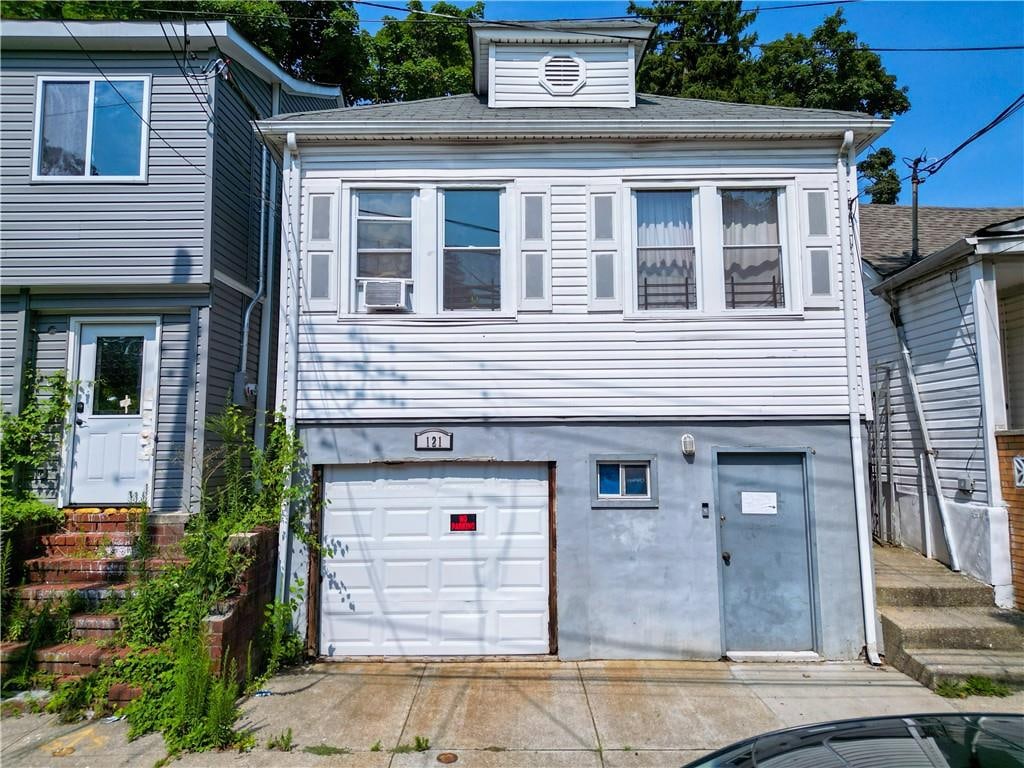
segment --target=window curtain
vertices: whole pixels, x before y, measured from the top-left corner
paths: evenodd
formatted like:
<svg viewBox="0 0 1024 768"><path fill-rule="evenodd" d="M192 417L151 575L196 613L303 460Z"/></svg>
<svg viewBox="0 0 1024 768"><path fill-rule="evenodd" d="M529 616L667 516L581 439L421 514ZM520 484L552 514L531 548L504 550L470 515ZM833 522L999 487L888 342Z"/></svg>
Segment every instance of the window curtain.
<svg viewBox="0 0 1024 768"><path fill-rule="evenodd" d="M692 192L637 192L637 224L638 246L642 248L652 247L693 246Z"/></svg>
<svg viewBox="0 0 1024 768"><path fill-rule="evenodd" d="M778 191L751 189L747 190L722 190L723 235L727 306L731 308L778 306L784 304L782 293L781 252L779 241Z"/></svg>
<svg viewBox="0 0 1024 768"><path fill-rule="evenodd" d="M696 290L694 267L692 193L685 191L650 191L637 193L637 277L638 305L640 309L673 308L688 308L695 306Z"/></svg>

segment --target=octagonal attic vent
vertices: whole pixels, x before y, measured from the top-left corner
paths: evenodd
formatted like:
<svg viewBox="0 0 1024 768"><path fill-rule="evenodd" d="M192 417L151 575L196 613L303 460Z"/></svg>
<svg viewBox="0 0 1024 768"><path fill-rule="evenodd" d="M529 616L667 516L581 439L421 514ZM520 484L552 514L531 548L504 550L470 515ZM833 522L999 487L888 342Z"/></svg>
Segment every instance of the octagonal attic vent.
<svg viewBox="0 0 1024 768"><path fill-rule="evenodd" d="M558 53L545 56L540 62L540 81L544 88L554 95L570 95L575 93L584 85L586 74L586 66L584 61L572 53Z"/></svg>

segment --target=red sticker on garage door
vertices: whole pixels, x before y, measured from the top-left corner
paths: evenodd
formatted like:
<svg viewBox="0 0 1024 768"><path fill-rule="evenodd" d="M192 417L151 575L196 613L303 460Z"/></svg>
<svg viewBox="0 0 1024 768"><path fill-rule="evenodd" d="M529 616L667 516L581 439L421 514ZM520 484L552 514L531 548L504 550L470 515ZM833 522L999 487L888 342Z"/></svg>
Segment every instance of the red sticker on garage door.
<svg viewBox="0 0 1024 768"><path fill-rule="evenodd" d="M450 532L473 532L477 531L477 516L474 512L473 514L450 514Z"/></svg>

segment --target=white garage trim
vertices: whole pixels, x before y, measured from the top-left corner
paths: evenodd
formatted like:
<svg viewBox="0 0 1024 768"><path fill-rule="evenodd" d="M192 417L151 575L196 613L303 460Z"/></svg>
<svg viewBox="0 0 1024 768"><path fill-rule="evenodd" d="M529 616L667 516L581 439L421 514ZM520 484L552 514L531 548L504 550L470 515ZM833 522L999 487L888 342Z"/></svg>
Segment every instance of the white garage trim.
<svg viewBox="0 0 1024 768"><path fill-rule="evenodd" d="M323 545L320 592L320 653L325 657L491 655L544 654L550 652L550 575L551 553L548 465L516 463L419 463L328 466L324 468Z"/></svg>

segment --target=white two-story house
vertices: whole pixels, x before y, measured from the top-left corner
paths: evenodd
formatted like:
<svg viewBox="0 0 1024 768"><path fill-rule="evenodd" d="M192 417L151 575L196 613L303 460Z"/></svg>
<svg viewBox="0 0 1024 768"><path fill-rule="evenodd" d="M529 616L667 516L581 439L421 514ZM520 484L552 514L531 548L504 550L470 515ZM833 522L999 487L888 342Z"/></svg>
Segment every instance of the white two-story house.
<svg viewBox="0 0 1024 768"><path fill-rule="evenodd" d="M563 658L851 658L874 649L874 618L862 438L868 395L860 277L847 210L856 193L854 156L890 124L861 114L686 100L635 93L634 77L653 27L639 22L564 23L471 26L476 92L444 98L285 115L259 123L284 154L284 267L277 396L307 450L318 501L311 523L326 546L309 554L297 541L282 566L282 586L307 596L300 628L320 655L556 654Z"/></svg>

